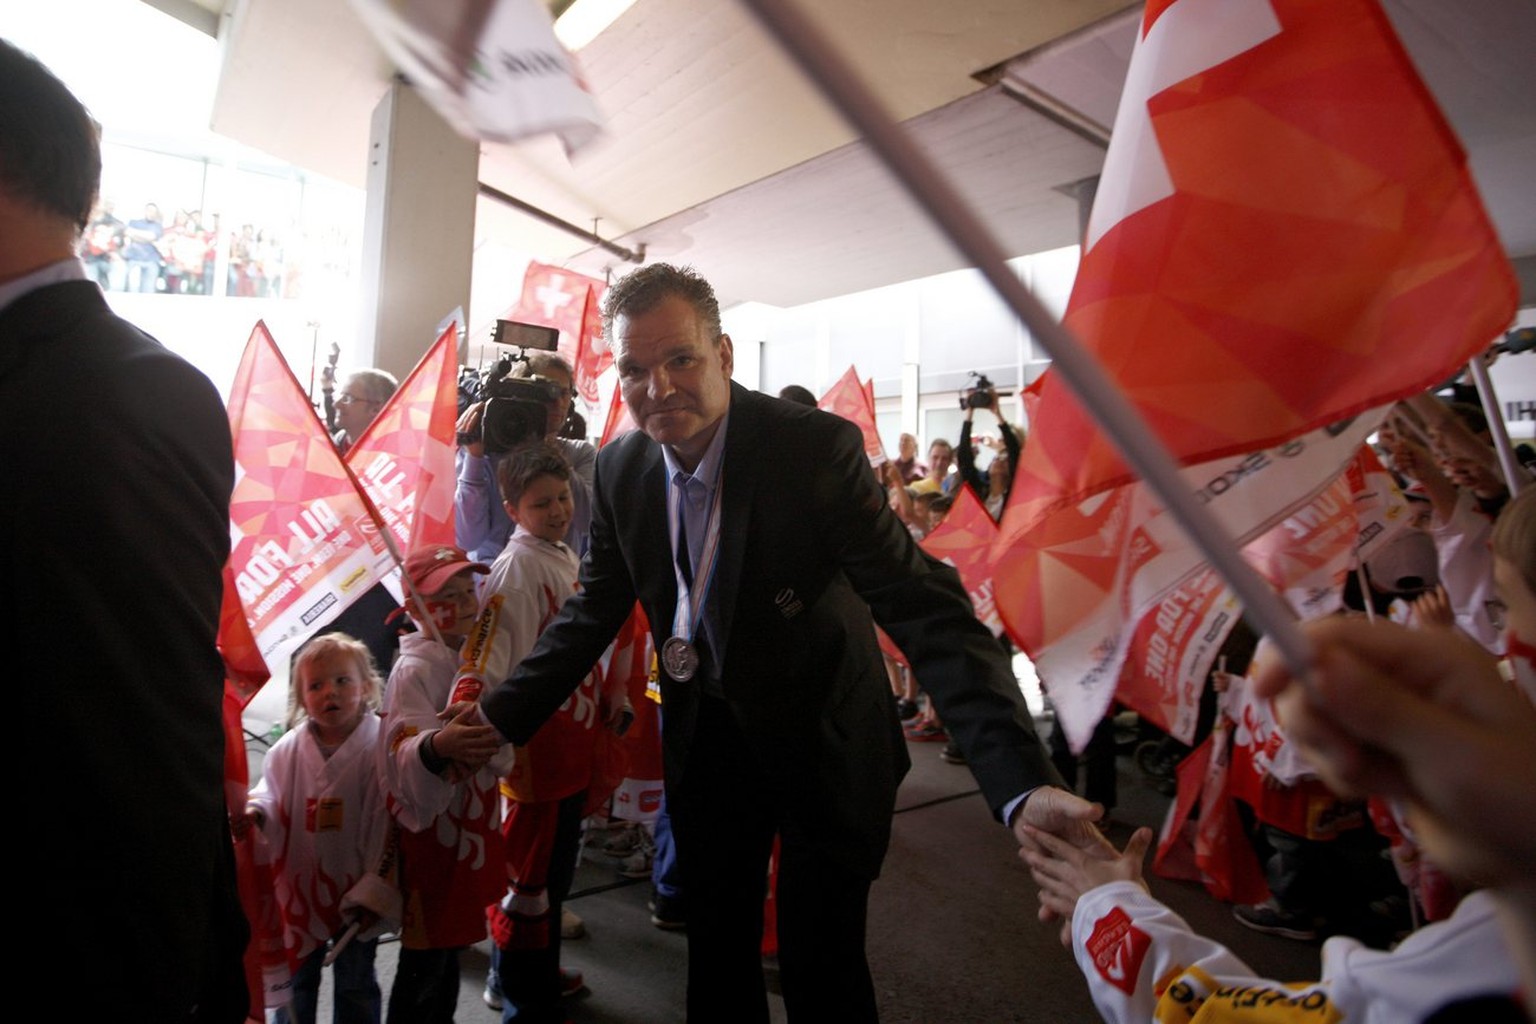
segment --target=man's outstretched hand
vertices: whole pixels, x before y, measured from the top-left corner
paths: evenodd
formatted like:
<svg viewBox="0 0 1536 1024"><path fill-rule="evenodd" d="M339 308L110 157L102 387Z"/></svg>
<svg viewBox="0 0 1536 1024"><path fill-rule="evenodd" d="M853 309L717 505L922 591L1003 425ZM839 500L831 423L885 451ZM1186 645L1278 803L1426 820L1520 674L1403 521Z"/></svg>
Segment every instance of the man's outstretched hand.
<svg viewBox="0 0 1536 1024"><path fill-rule="evenodd" d="M1104 807L1054 786L1042 786L1031 793L1014 817L1011 826L1023 852L1049 858L1050 854L1032 833L1046 833L1079 850L1087 857L1109 860L1119 858L1119 853L1104 837L1095 824L1104 814ZM1047 923L1062 916L1043 902L1039 912L1040 920ZM1063 921L1063 934L1070 938L1070 918Z"/></svg>

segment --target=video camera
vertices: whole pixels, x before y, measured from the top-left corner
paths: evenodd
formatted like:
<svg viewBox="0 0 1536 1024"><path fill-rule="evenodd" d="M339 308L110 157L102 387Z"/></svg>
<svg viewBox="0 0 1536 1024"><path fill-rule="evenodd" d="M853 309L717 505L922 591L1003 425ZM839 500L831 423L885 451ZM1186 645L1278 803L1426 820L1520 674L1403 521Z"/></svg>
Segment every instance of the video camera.
<svg viewBox="0 0 1536 1024"><path fill-rule="evenodd" d="M549 413L562 396L565 388L553 381L527 372L513 376L514 368L529 362L526 350L555 351L558 345L559 329L498 319L492 343L514 349L480 373L466 367L460 374L458 404L460 413L476 402L484 402L478 432L461 432L456 439L460 445L483 442L486 454L499 454L545 436Z"/></svg>
<svg viewBox="0 0 1536 1024"><path fill-rule="evenodd" d="M970 376L975 379L973 386L960 392L959 403L961 409L982 409L989 408L996 398L1011 395L1009 391L998 391L987 376L977 371L970 371Z"/></svg>

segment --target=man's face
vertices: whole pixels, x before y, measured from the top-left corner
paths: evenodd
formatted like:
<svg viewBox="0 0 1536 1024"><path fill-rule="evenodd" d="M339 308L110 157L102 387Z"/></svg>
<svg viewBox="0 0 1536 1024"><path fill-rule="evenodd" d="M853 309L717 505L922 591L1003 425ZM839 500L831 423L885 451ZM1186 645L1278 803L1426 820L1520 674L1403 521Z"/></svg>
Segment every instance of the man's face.
<svg viewBox="0 0 1536 1024"><path fill-rule="evenodd" d="M617 316L613 326L615 358L625 402L638 425L654 440L672 447L691 470L715 435L719 422L729 407L733 352L729 336L710 337L694 306L680 296L669 296L648 311L633 317Z"/></svg>
<svg viewBox="0 0 1536 1024"><path fill-rule="evenodd" d="M561 390L549 410L546 428L546 436L552 438L558 435L569 414L572 402L572 391L573 383L571 377L558 367L551 367L538 375L552 382Z"/></svg>
<svg viewBox="0 0 1536 1024"><path fill-rule="evenodd" d="M364 431L382 407L382 403L369 399L363 387L356 380L348 380L340 390L336 400L337 422L353 442L359 439Z"/></svg>
<svg viewBox="0 0 1536 1024"><path fill-rule="evenodd" d="M953 453L951 447L947 445L934 445L929 448L928 457L930 474L936 478L941 478L948 473L953 461Z"/></svg>
<svg viewBox="0 0 1536 1024"><path fill-rule="evenodd" d="M899 458L903 461L910 461L915 457L917 449L916 439L911 434L901 434L899 441Z"/></svg>

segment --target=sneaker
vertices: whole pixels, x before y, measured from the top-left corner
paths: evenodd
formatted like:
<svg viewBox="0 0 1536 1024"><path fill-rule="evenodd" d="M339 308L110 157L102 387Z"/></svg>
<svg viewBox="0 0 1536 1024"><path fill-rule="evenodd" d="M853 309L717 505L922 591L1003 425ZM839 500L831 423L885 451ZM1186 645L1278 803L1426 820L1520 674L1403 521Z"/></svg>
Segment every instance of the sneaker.
<svg viewBox="0 0 1536 1024"><path fill-rule="evenodd" d="M579 993L585 988L583 974L578 970L560 967L559 971L560 985L560 994L562 998L573 996Z"/></svg>
<svg viewBox="0 0 1536 1024"><path fill-rule="evenodd" d="M602 847L604 853L610 856L622 858L631 855L641 842L640 834L644 829L637 827L630 827L622 830L616 835L609 839Z"/></svg>
<svg viewBox="0 0 1536 1024"><path fill-rule="evenodd" d="M669 897L655 891L648 906L651 911L651 923L661 930L674 931L686 929L686 917L681 899L677 897Z"/></svg>
<svg viewBox="0 0 1536 1024"><path fill-rule="evenodd" d="M493 969L487 977L482 994L483 1001L492 1010L500 1011L503 1006L503 997L499 984L499 978Z"/></svg>
<svg viewBox="0 0 1536 1024"><path fill-rule="evenodd" d="M1301 941L1312 941L1318 938L1318 929L1315 919L1299 913L1284 910L1272 899L1254 905L1241 905L1233 907L1233 915L1238 922L1255 931Z"/></svg>
<svg viewBox="0 0 1536 1024"><path fill-rule="evenodd" d="M947 763L955 765L967 765L967 760L957 743L952 740L940 751L940 758Z"/></svg>
<svg viewBox="0 0 1536 1024"><path fill-rule="evenodd" d="M562 940L573 940L585 937L587 933L582 919L574 912L566 907L562 907L560 929Z"/></svg>
<svg viewBox="0 0 1536 1024"><path fill-rule="evenodd" d="M943 727L930 721L915 726L910 724L904 728L904 734L909 741L918 742L941 742L949 739Z"/></svg>
<svg viewBox="0 0 1536 1024"><path fill-rule="evenodd" d="M636 830L641 839L632 853L621 861L618 871L621 876L629 878L651 878L655 845L649 833L643 829Z"/></svg>

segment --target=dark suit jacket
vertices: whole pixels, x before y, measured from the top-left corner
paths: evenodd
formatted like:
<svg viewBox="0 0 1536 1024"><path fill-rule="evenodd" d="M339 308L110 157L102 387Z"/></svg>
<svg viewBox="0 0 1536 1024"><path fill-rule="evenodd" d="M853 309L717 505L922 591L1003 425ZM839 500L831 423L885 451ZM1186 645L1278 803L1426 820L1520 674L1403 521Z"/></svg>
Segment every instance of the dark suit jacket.
<svg viewBox="0 0 1536 1024"><path fill-rule="evenodd" d="M237 951L243 947L244 920L233 900L233 871L223 791L222 666L215 646L222 568L228 553L233 462L227 417L215 389L201 373L111 312L94 282L67 282L32 291L0 312L0 573L6 592L0 617L12 639L13 655L32 670L8 673L11 710L9 844L13 896L38 900L39 912L16 920L20 944L11 971L31 985L87 986L123 1019L186 1020L194 1002L207 1014L217 994L235 998L234 1019L241 1019Z"/></svg>
<svg viewBox="0 0 1536 1024"><path fill-rule="evenodd" d="M772 766L783 802L829 856L873 878L885 853L896 786L909 765L873 628L876 619L902 648L966 754L994 812L1028 788L1055 780L1001 648L977 619L955 572L923 554L894 515L866 459L860 430L837 417L733 386L723 460L721 549L712 591L724 695L760 762ZM637 430L598 453L591 549L582 569L581 587L510 680L484 697L485 714L510 738L521 743L556 709L602 652L639 597L652 625L658 650L670 632L676 596L665 505L665 464L659 446ZM697 705L697 686L662 678L667 776L673 785L683 776Z"/></svg>

